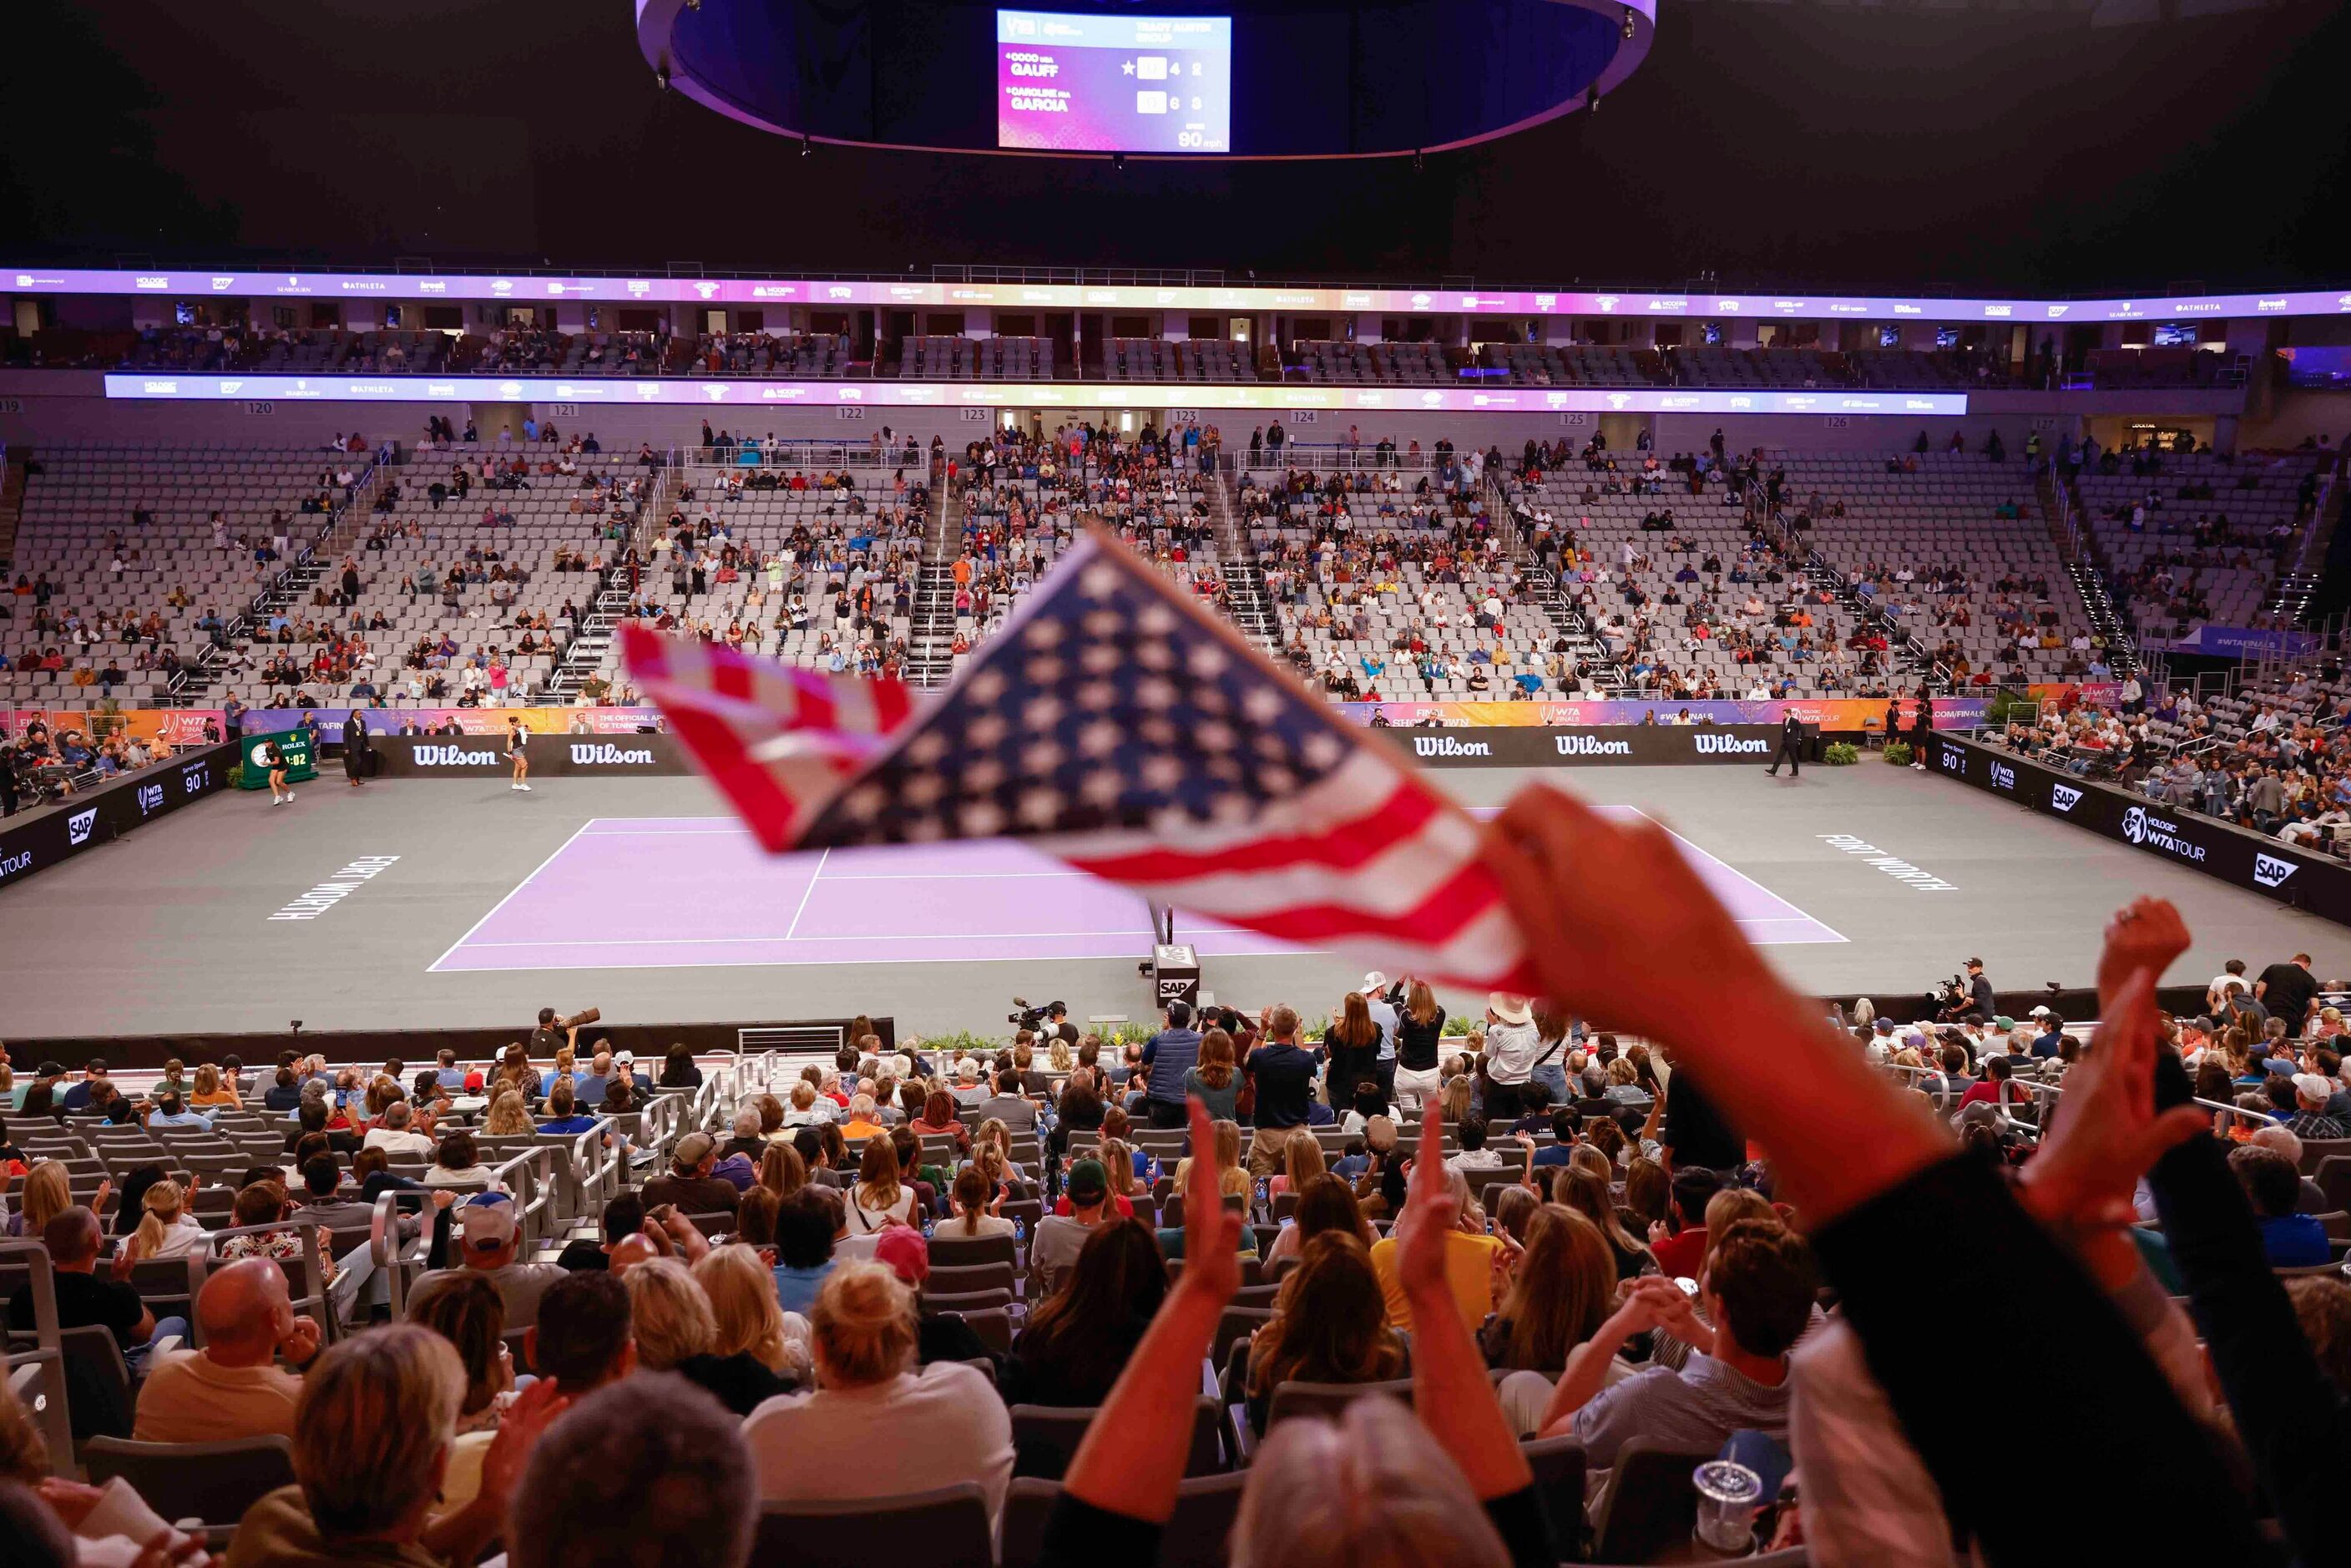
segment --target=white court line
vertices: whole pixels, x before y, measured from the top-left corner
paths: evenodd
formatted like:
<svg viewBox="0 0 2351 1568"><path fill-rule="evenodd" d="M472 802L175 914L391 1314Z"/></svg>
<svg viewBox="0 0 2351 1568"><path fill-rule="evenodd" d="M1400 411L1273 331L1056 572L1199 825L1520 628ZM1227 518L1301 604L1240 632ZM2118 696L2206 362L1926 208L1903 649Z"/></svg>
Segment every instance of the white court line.
<svg viewBox="0 0 2351 1568"><path fill-rule="evenodd" d="M1813 917L1750 876L1704 849L1638 807L1619 805L1616 810L1631 812L1656 824L1687 850L1705 858L1782 907L1806 920L1827 935L1827 940L1838 943L1849 943L1849 938ZM1779 921L1792 917L1757 917Z"/></svg>
<svg viewBox="0 0 2351 1568"><path fill-rule="evenodd" d="M826 862L829 858L830 851L829 847L820 853L819 862L812 872L783 939L789 941L796 932L798 923L803 913L815 886L821 877Z"/></svg>
<svg viewBox="0 0 2351 1568"><path fill-rule="evenodd" d="M1149 932L1138 930L1095 929L1085 932L1034 933L982 932L935 934L861 934L801 937L772 935L728 936L563 939L473 943L475 949L510 947L643 946L685 946L797 942L849 942L1044 940L1092 936L1121 937L1149 936Z"/></svg>
<svg viewBox="0 0 2351 1568"><path fill-rule="evenodd" d="M835 874L830 879L837 883L883 880L978 880L1050 879L1092 878L1090 873L1071 869L1065 871L1018 873L864 873Z"/></svg>
<svg viewBox="0 0 2351 1568"><path fill-rule="evenodd" d="M437 972L441 964L465 944L470 937L498 913L534 879L567 850L598 819L590 819L589 822L584 822L464 934L427 968L427 973Z"/></svg>
<svg viewBox="0 0 2351 1568"><path fill-rule="evenodd" d="M1104 959L1102 953L1063 952L985 957L928 957L912 955L887 958L785 960L762 957L705 960L687 965L659 963L617 964L600 958L567 963L526 964L448 971L455 973L513 973L543 970L559 971L621 968L667 969L681 967L791 967L813 963L842 967L878 965L970 963L994 966L1024 962L1070 962ZM1203 956L1238 960L1329 955L1330 949L1301 949L1280 953L1208 953Z"/></svg>

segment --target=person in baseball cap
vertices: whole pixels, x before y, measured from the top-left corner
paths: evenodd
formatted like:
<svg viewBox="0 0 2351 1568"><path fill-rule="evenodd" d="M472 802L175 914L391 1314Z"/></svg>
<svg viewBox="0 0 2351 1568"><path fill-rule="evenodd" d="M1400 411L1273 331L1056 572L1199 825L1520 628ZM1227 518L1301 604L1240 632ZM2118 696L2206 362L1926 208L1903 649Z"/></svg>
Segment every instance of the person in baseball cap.
<svg viewBox="0 0 2351 1568"><path fill-rule="evenodd" d="M493 1254L512 1248L519 1230L512 1197L503 1193L475 1194L459 1207L455 1218L464 1250L470 1263L480 1254Z"/></svg>
<svg viewBox="0 0 2351 1568"><path fill-rule="evenodd" d="M1004 1358L990 1350L961 1315L954 1312L922 1312L918 1314L917 1355L921 1365L942 1361L987 1361L1000 1368ZM930 1273L928 1241L919 1230L893 1222L875 1239L872 1260L890 1270L921 1299Z"/></svg>

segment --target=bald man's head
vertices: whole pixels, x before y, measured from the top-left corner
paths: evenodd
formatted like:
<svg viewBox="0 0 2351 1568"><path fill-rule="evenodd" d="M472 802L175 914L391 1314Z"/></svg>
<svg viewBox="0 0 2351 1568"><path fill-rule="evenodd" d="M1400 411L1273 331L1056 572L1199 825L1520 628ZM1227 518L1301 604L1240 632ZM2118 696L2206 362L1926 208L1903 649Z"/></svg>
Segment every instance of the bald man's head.
<svg viewBox="0 0 2351 1568"><path fill-rule="evenodd" d="M616 1278L636 1264L665 1255L653 1240L642 1232L635 1232L622 1237L608 1249L608 1269Z"/></svg>
<svg viewBox="0 0 2351 1568"><path fill-rule="evenodd" d="M197 1297L194 1311L206 1342L207 1352L214 1360L233 1364L266 1360L293 1327L294 1315L283 1270L275 1260L256 1258L235 1261L209 1273Z"/></svg>

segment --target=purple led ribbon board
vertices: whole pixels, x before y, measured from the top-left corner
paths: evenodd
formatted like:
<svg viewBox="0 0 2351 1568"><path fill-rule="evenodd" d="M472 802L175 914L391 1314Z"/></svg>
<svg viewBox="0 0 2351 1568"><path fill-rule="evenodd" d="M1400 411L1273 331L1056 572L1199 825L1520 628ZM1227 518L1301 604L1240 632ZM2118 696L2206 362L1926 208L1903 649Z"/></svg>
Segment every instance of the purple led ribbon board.
<svg viewBox="0 0 2351 1568"><path fill-rule="evenodd" d="M1207 412L1318 410L1403 413L1641 413L1960 415L1967 412L1967 394L1893 392L1782 392L1699 390L1406 389L1238 385L1028 382L964 383L667 380L619 377L590 379L398 376L230 376L113 372L105 376L108 399L235 400L285 402L558 402L608 406L645 405L861 407L1035 407L1172 409Z"/></svg>
<svg viewBox="0 0 2351 1568"><path fill-rule="evenodd" d="M2055 323L2351 315L2351 291L2333 290L2155 298L2057 300L1782 295L1700 295L1621 291L1467 291L1430 288L1105 286L820 279L565 277L536 276L132 271L51 268L0 268L0 292L242 298L371 298L392 301L482 300L834 306L970 307L1426 312L1489 316L1795 319Z"/></svg>

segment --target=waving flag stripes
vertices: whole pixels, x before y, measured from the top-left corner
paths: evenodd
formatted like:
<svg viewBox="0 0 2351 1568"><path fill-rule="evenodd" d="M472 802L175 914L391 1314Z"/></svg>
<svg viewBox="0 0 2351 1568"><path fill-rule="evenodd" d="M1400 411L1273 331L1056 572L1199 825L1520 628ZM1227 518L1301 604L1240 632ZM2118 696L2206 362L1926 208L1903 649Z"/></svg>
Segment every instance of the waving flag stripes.
<svg viewBox="0 0 2351 1568"><path fill-rule="evenodd" d="M1352 727L1113 538L1097 530L1081 538L937 700L914 706L902 687L787 668L717 648L688 647L632 632L626 645L630 670L771 850L1014 836L1159 902L1306 946L1349 949L1394 971L1485 988L1531 990L1521 939L1477 852L1477 826L1375 734Z"/></svg>

